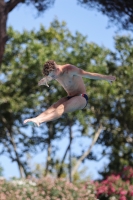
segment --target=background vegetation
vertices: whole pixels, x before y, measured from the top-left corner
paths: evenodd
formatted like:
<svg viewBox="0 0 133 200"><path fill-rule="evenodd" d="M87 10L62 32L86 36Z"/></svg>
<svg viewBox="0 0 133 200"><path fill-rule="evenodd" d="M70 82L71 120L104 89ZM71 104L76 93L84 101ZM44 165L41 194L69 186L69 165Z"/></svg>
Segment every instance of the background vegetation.
<svg viewBox="0 0 133 200"><path fill-rule="evenodd" d="M81 195L85 189L84 199L94 199L99 198L103 200L109 199L132 200L132 178L133 152L132 148L133 142L133 125L132 121L133 117L133 105L132 101L133 93L133 83L132 79L133 73L133 38L130 36L120 36L116 35L114 39L116 50L112 51L96 44L87 42L87 38L78 32L72 34L64 22L54 20L47 29L42 25L38 31L33 30L20 32L14 31L11 26L6 31L6 22L8 13L21 1L10 1L8 2L0 1L0 28L0 61L1 65L0 72L0 138L1 150L0 155L6 155L12 162L16 162L18 166L22 185L27 184L26 190L17 183L17 186L2 179L1 184L3 198L7 199L15 194L17 199L22 191L24 198L33 199L33 187L37 187L34 191L36 195L40 194L40 199L48 198L59 199L67 199L67 196L61 196L66 192L70 195L72 199L82 199ZM80 111L65 115L60 119L56 121L44 124L39 128L33 128L22 125L25 118L36 116L47 108L61 97L66 95L63 89L54 81L51 83L50 88L43 87L38 87L38 82L42 77L42 69L43 63L50 59L56 60L57 64L71 63L87 71L105 74L114 74L118 79L110 86L108 82L102 81L96 81L88 79L84 79L89 97L89 103L88 107L84 112ZM102 179L95 183L88 182L89 178L83 175L87 169L78 170L82 163L86 160L93 160L98 161L105 157L109 158L109 163L98 173L102 175ZM93 150L90 153L91 145L86 147L82 145L79 153L71 149L72 144L78 142L82 137L89 141L96 142L95 146L100 145L102 150L96 154ZM33 167L29 164L30 158L39 153L44 151L48 154L43 166L39 164ZM111 20L116 17L118 22L118 11L121 7L116 11L118 0L110 9L104 5L100 7L98 3L96 4L103 13L111 13L111 9L115 8ZM56 155L59 150L58 145L66 135L69 139L68 146L64 147L64 151L60 158ZM43 1L38 1L35 5L39 12L44 11L54 2L52 1L46 6ZM125 27L125 18L121 18L120 25L126 29L132 28L132 22L131 17ZM49 185L45 184L48 174L55 178L55 182L51 183L52 178L47 181ZM28 176L36 178L31 187L27 181L31 180ZM64 180L68 180L74 183L70 187L66 186ZM51 184L60 185L60 188L51 187ZM0 175L3 176L3 170L0 165ZM131 174L127 179L123 174ZM44 194L49 186L49 194ZM93 2L92 7L95 5L94 1L87 1L89 6L89 2ZM23 3L32 3L32 1L23 1ZM3 11L4 8L6 15L2 15ZM126 16L123 11L121 16ZM82 4L87 2L79 1ZM131 7L130 1L127 1ZM106 187L107 183L110 186ZM3 24L2 20L5 20ZM63 182L61 178L64 178ZM125 168L127 166L131 167Z"/></svg>

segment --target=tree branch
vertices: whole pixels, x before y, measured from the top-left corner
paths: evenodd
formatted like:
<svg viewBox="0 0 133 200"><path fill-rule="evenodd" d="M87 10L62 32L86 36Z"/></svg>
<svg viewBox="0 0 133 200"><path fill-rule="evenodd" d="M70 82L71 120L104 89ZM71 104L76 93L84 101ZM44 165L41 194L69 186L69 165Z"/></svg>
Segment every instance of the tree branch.
<svg viewBox="0 0 133 200"><path fill-rule="evenodd" d="M6 9L7 13L11 12L19 3L23 3L26 1L24 0L10 0L10 1L6 3Z"/></svg>
<svg viewBox="0 0 133 200"><path fill-rule="evenodd" d="M80 157L72 171L72 177L74 175L82 161L88 156L92 149L92 148L96 142L100 134L102 129L103 129L102 126L103 125L101 125L97 132L96 132L93 140L88 150Z"/></svg>
<svg viewBox="0 0 133 200"><path fill-rule="evenodd" d="M13 147L16 158L16 162L17 162L20 174L21 178L23 178L23 175L27 176L27 173L22 163L19 158L19 155L17 151L17 147L13 137L12 135L7 128L4 129L7 129L8 134L10 138L10 141Z"/></svg>
<svg viewBox="0 0 133 200"><path fill-rule="evenodd" d="M69 132L70 136L70 138L69 142L68 147L67 147L61 162L61 166L58 173L58 179L61 175L63 170L63 164L67 154L70 148L72 141L73 138L72 133Z"/></svg>

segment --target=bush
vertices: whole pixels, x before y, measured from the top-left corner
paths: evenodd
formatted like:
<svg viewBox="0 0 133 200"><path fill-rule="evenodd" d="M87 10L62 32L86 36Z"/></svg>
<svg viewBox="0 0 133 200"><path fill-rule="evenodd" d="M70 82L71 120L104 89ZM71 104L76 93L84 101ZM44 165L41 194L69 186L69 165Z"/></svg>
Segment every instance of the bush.
<svg viewBox="0 0 133 200"><path fill-rule="evenodd" d="M125 167L121 173L116 175L116 174L111 175L109 176L104 180L100 182L95 182L96 189L97 193L97 198L99 198L101 200L133 200L133 169L130 167Z"/></svg>
<svg viewBox="0 0 133 200"><path fill-rule="evenodd" d="M0 179L0 200L98 200L96 199L103 200L133 200L133 168L129 167L125 167L121 173L119 174L114 174L109 176L104 180L100 182L97 181L93 182L89 181L85 182L72 184L64 179L55 179L50 177L46 177L39 179L27 178L29 179L23 179L17 180L7 181L1 178Z"/></svg>
<svg viewBox="0 0 133 200"><path fill-rule="evenodd" d="M1 194L0 199L5 200L56 200L95 200L97 199L95 195L95 189L94 185L90 182L89 182L85 184L75 184L75 185L62 179L53 179L49 177L44 177L46 178L38 179L30 179L32 178L20 180L14 180L9 182L5 180L1 180L0 183L0 188Z"/></svg>

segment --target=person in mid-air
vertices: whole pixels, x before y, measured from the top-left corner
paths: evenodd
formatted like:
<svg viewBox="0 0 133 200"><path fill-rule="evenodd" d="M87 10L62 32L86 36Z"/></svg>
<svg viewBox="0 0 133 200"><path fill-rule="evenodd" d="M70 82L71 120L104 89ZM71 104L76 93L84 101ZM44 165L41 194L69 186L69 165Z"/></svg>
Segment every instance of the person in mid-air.
<svg viewBox="0 0 133 200"><path fill-rule="evenodd" d="M43 112L39 115L37 117L24 120L24 124L28 123L29 124L33 124L38 127L41 123L55 120L59 118L65 113L71 112L82 109L86 107L88 102L88 97L86 93L86 89L82 78L86 78L98 80L104 80L110 82L108 83L112 83L116 78L115 76L98 74L99 73L93 73L82 70L82 69L70 64L60 65L56 64L56 62L52 60L49 60L44 64L43 71L44 78L40 80L38 84L40 85L44 85L48 86L48 82L52 80L57 80L58 83L61 84L67 93L68 96L64 97L60 99L45 111Z"/></svg>

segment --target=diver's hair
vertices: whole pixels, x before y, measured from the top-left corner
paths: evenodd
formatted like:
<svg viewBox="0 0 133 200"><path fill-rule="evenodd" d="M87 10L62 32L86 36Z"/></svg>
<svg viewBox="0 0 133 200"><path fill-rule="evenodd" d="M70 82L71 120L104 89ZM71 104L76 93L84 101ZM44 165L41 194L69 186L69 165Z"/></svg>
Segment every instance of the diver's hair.
<svg viewBox="0 0 133 200"><path fill-rule="evenodd" d="M44 64L43 71L42 71L44 76L48 76L51 71L55 70L55 61L51 60L48 61Z"/></svg>

